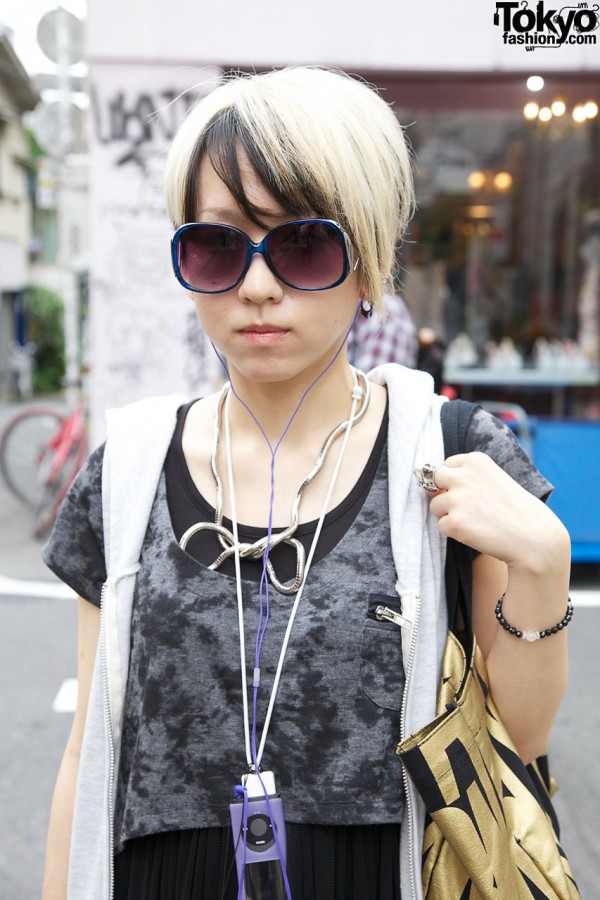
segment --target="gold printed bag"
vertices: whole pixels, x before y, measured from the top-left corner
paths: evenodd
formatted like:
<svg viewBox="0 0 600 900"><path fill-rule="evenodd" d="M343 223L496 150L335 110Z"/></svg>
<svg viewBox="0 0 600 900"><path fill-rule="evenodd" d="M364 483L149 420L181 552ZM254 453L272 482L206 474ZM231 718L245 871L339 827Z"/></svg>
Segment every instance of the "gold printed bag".
<svg viewBox="0 0 600 900"><path fill-rule="evenodd" d="M436 719L398 745L397 750L427 809L423 848L423 889L425 900L576 900L580 897L571 868L558 840L558 825L551 802L552 788L545 757L526 767L520 759L490 697L484 658L474 639L470 661L455 634L449 633L444 655Z"/></svg>

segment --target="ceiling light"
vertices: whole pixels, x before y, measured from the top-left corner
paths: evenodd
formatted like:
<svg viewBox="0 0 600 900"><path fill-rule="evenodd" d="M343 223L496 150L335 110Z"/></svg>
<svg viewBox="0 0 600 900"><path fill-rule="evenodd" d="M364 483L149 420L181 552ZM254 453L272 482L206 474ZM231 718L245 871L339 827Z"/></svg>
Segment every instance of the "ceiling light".
<svg viewBox="0 0 600 900"><path fill-rule="evenodd" d="M503 192L508 190L511 188L513 181L512 177L509 172L502 171L495 174L493 181L496 189Z"/></svg>
<svg viewBox="0 0 600 900"><path fill-rule="evenodd" d="M537 92L543 89L544 85L544 81L543 77L534 75L529 77L526 83L529 90L533 92Z"/></svg>
<svg viewBox="0 0 600 900"><path fill-rule="evenodd" d="M484 172L478 171L474 171L468 174L467 181L468 185L471 189L476 190L481 189L485 185L486 177Z"/></svg>
<svg viewBox="0 0 600 900"><path fill-rule="evenodd" d="M523 111L525 118L529 120L533 120L537 118L539 110L538 104L532 101L526 104Z"/></svg>

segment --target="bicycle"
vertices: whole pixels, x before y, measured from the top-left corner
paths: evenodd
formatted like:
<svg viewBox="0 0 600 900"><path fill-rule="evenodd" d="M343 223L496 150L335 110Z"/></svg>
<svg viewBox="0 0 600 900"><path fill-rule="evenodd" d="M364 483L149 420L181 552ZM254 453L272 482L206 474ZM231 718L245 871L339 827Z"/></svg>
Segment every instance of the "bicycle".
<svg viewBox="0 0 600 900"><path fill-rule="evenodd" d="M41 539L48 533L54 522L61 503L76 475L87 458L88 448L86 429L86 415L83 401L79 401L70 413L66 414L57 408L43 405L29 405L15 414L6 424L0 437L0 472L10 492L34 513L33 537Z"/></svg>

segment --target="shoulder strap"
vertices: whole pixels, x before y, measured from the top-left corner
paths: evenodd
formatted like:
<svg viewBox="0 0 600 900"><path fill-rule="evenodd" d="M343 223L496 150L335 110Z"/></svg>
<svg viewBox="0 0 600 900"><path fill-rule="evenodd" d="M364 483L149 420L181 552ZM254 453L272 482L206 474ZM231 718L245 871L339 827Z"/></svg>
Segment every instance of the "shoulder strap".
<svg viewBox="0 0 600 900"><path fill-rule="evenodd" d="M472 549L452 539L448 539L445 570L445 577L449 627L455 631L457 611L461 611L467 632L472 632L472 612L471 608L472 586L472 571L473 553ZM460 400L455 400L444 404L441 409L440 416L441 420L445 455L447 457L465 452L467 435L470 423L477 405Z"/></svg>
<svg viewBox="0 0 600 900"><path fill-rule="evenodd" d="M452 456L465 452L467 435L471 419L477 407L475 404L460 400L452 400L442 406L441 413L441 418L444 440L444 447L446 456Z"/></svg>

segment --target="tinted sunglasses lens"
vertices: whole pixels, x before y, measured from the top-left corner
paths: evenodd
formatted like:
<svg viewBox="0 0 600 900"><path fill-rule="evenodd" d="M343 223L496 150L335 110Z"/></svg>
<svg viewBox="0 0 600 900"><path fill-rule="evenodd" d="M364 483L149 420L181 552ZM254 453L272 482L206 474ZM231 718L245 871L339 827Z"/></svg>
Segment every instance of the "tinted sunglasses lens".
<svg viewBox="0 0 600 900"><path fill-rule="evenodd" d="M220 225L202 224L183 231L179 237L177 247L177 257L179 269L182 277L192 288L208 293L228 290L237 282L243 271L247 255L246 243L243 236L229 227Z"/></svg>
<svg viewBox="0 0 600 900"><path fill-rule="evenodd" d="M343 236L334 225L322 222L307 222L305 223L290 223L279 227L269 236L268 243L269 258L276 274L290 286L306 290L323 290L341 281L347 272L347 258Z"/></svg>

